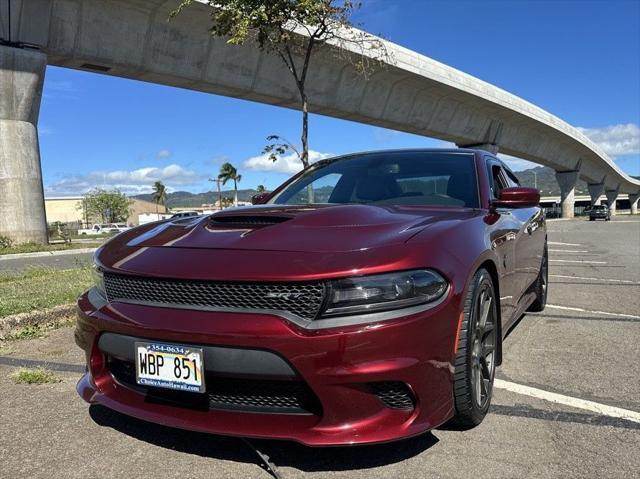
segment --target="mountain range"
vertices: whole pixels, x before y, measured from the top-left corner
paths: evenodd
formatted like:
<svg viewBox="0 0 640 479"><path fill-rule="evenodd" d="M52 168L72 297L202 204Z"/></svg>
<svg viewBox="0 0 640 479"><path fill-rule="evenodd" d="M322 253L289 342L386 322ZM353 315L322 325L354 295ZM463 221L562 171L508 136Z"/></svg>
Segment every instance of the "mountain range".
<svg viewBox="0 0 640 479"><path fill-rule="evenodd" d="M555 171L547 167L539 166L533 168L516 172L515 173L523 186L532 187L536 187L540 190L543 197L548 196L559 196L560 192L558 184L555 177ZM166 206L170 208L183 207L199 207L205 204L211 204L218 200L218 193L214 191L199 193L192 193L185 191L176 191L167 194ZM250 201L252 196L258 193L256 189L238 189L238 201ZM582 180L578 180L575 193L577 195L588 195L588 188L586 183ZM152 194L141 194L133 197L153 202L153 198ZM233 191L223 191L223 197L233 198Z"/></svg>

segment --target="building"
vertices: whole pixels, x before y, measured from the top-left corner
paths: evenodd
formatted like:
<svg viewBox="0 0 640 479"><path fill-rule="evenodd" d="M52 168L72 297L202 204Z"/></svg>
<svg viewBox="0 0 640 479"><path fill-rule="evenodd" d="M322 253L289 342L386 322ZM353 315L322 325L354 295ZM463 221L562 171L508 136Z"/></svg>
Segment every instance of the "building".
<svg viewBox="0 0 640 479"><path fill-rule="evenodd" d="M87 218L82 207L82 196L68 196L66 197L55 197L45 198L45 204L46 218L48 223L60 222L65 223L78 223L87 226L94 222L99 222L100 220L93 218ZM168 212L167 208L162 205L156 205L155 203L134 198L131 198L132 202L130 209L130 214L126 221L130 225L139 225L139 215L147 213L159 213L163 214Z"/></svg>

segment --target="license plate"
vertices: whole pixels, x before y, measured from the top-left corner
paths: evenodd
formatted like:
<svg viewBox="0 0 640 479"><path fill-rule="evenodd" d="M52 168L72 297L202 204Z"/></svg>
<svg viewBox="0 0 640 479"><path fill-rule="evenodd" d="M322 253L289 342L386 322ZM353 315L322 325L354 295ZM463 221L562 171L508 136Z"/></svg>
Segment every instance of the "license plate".
<svg viewBox="0 0 640 479"><path fill-rule="evenodd" d="M184 345L175 344L144 342L135 342L136 382L141 385L195 392L204 392L205 388L203 377L203 353L202 349Z"/></svg>

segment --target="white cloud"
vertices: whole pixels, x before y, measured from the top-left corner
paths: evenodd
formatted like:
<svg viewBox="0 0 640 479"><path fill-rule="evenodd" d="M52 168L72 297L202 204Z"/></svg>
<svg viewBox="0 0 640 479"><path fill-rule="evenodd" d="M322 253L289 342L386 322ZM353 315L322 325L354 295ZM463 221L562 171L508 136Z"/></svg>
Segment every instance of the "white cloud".
<svg viewBox="0 0 640 479"><path fill-rule="evenodd" d="M601 148L609 155L613 156L630 155L635 155L640 154L640 126L637 124L629 123L627 124L620 124L608 126L600 128L584 128L578 127L578 129Z"/></svg>
<svg viewBox="0 0 640 479"><path fill-rule="evenodd" d="M166 159L172 156L172 152L170 150L166 149L162 149L157 152L156 157L158 159Z"/></svg>
<svg viewBox="0 0 640 479"><path fill-rule="evenodd" d="M503 161L514 171L520 171L536 167L541 165L536 163L509 155L503 154L498 154L498 157Z"/></svg>
<svg viewBox="0 0 640 479"><path fill-rule="evenodd" d="M126 193L131 194L150 192L152 183L159 180L166 184L168 190L172 191L179 187L196 185L207 177L203 174L188 170L177 164L172 164L163 168L147 167L132 170L95 171L82 175L69 175L54 183L47 186L45 190L47 195L75 195L82 194L96 187L107 188L117 188Z"/></svg>
<svg viewBox="0 0 640 479"><path fill-rule="evenodd" d="M279 158L276 162L271 161L268 154L252 157L243 162L243 167L250 170L259 171L265 171L292 174L298 173L302 168L302 164L295 153L292 153ZM314 163L319 160L327 158L334 155L327 153L321 153L310 149L309 154L310 163Z"/></svg>

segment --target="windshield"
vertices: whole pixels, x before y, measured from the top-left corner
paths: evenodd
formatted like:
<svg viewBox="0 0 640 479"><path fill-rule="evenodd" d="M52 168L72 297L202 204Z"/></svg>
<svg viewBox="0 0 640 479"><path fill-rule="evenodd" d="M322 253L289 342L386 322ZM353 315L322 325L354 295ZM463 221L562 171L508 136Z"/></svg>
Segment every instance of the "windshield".
<svg viewBox="0 0 640 479"><path fill-rule="evenodd" d="M320 204L347 204L422 205L439 205L478 208L479 201L473 153L439 152L424 152L408 151L372 153L342 158L314 167L289 185L272 199L269 203L295 205Z"/></svg>

